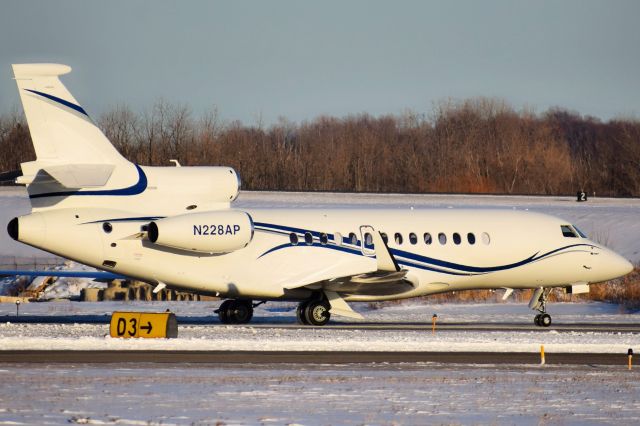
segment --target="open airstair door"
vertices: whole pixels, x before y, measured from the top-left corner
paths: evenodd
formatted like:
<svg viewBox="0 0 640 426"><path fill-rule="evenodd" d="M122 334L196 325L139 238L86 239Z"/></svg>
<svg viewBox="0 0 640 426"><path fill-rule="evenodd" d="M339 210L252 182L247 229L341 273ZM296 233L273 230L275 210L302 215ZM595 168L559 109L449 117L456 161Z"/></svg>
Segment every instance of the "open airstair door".
<svg viewBox="0 0 640 426"><path fill-rule="evenodd" d="M373 240L373 236L376 232L372 226L364 225L360 227L360 248L363 255L370 257L375 257L375 248Z"/></svg>

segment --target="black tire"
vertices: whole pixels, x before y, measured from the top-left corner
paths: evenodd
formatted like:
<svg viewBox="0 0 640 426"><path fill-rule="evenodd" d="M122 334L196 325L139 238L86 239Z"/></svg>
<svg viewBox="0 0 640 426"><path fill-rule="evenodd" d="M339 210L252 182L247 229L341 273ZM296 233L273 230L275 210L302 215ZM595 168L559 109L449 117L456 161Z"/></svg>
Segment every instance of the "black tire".
<svg viewBox="0 0 640 426"><path fill-rule="evenodd" d="M540 318L541 314L537 314L534 318L534 323L536 326L540 326L541 325L540 322Z"/></svg>
<svg viewBox="0 0 640 426"><path fill-rule="evenodd" d="M551 317L550 315L545 313L540 316L539 322L540 326L544 327L548 327L550 326L552 322Z"/></svg>
<svg viewBox="0 0 640 426"><path fill-rule="evenodd" d="M230 300L226 300L219 306L218 311L218 315L221 323L226 324L231 324L229 316L230 308L234 301Z"/></svg>
<svg viewBox="0 0 640 426"><path fill-rule="evenodd" d="M300 302L296 309L296 318L298 323L302 325L309 325L309 324L306 320L305 315L305 311L308 304L308 301L302 301L304 302Z"/></svg>
<svg viewBox="0 0 640 426"><path fill-rule="evenodd" d="M327 302L323 301L310 301L304 310L304 315L305 319L309 325L320 326L327 324L330 318L330 306Z"/></svg>
<svg viewBox="0 0 640 426"><path fill-rule="evenodd" d="M253 314L253 307L251 301L237 300L233 300L229 307L227 316L231 324L245 324L250 322L252 318Z"/></svg>

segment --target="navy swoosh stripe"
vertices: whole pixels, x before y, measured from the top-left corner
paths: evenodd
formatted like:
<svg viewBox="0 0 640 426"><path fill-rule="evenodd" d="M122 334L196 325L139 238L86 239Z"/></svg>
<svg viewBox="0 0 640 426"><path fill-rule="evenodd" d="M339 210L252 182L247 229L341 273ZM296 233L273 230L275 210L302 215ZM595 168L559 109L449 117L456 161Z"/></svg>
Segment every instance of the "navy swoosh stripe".
<svg viewBox="0 0 640 426"><path fill-rule="evenodd" d="M509 264L489 267L481 267L459 264L416 254L402 250L396 249L391 249L391 251L401 265L409 266L455 275L475 275L511 269L541 260L563 250L582 246L589 247L593 245L581 243L582 244L573 244L555 249L543 254L535 253L529 257L517 262ZM298 234L303 234L309 231L314 237L319 236L319 232L305 230L300 228L256 222L257 229L269 232L294 232ZM326 245L322 245L315 242L311 245L324 248L335 249L357 255L362 255L360 249L353 249L342 247ZM261 255L261 257L275 251L289 247L295 247L290 243L286 243L272 248ZM444 268L457 270L458 272L440 269L438 268ZM420 265L414 262L420 262L428 265Z"/></svg>
<svg viewBox="0 0 640 426"><path fill-rule="evenodd" d="M470 273L460 273L436 268L418 264L413 262L399 261L398 263L403 266L409 266L415 268L437 272L452 275L460 276L477 275ZM323 245L317 242L310 245L302 243L301 246L306 247L315 247L350 253L359 256L364 256L359 250L349 249L351 248L332 245ZM289 243L285 243L270 249L257 258L258 259L270 253L286 248L296 246Z"/></svg>
<svg viewBox="0 0 640 426"><path fill-rule="evenodd" d="M88 117L88 115L84 109L80 106L55 96L42 92L34 90L28 89L23 89L29 92L39 95L46 98L63 105L80 113Z"/></svg>
<svg viewBox="0 0 640 426"><path fill-rule="evenodd" d="M30 199L46 197L80 196L129 196L141 194L146 190L148 182L146 175L140 166L136 164L135 166L138 172L138 179L137 183L129 187L117 189L107 190L74 191L68 191L36 194L28 196Z"/></svg>

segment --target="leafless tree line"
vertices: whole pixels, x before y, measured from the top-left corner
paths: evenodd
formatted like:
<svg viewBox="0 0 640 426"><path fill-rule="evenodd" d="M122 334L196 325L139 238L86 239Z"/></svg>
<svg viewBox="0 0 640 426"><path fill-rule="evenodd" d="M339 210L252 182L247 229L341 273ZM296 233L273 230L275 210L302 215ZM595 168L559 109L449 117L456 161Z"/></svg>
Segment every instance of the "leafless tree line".
<svg viewBox="0 0 640 426"><path fill-rule="evenodd" d="M268 127L221 120L215 109L196 118L187 106L172 104L161 100L145 113L136 113L124 105L117 107L99 117L98 124L120 152L134 162L149 165L168 165L168 159L177 159L184 165L226 165L234 167L242 176L245 189L389 192L442 192L532 194L572 194L578 189L604 196L640 196L640 121L636 119L617 119L606 122L560 109L553 109L540 114L526 110L518 111L502 100L479 98L458 102L448 101L437 104L429 114L419 114L414 112L376 117L364 114L340 118L324 116L297 124L283 119ZM0 116L0 171L16 170L21 162L35 159L24 120L18 113Z"/></svg>

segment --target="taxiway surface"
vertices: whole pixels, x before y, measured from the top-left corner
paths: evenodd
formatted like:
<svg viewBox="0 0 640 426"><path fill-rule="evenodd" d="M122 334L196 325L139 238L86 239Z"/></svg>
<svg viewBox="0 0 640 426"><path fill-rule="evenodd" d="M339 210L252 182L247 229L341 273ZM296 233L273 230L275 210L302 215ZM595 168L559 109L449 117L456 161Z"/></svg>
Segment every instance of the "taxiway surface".
<svg viewBox="0 0 640 426"><path fill-rule="evenodd" d="M146 350L88 350L80 351L58 350L12 350L0 351L0 363L32 363L45 364L78 363L88 364L157 363L163 364L170 363L181 364L185 363L232 364L333 364L411 363L468 364L487 365L508 364L512 365L525 364L541 364L540 354L527 352L408 352L374 351L188 351ZM627 365L627 355L611 353L551 353L545 355L545 364L582 365L619 365L623 367Z"/></svg>
<svg viewBox="0 0 640 426"><path fill-rule="evenodd" d="M560 332L603 332L626 333L640 333L640 323L601 323L595 322L573 323L555 323L546 328L520 322L443 322L436 325L438 331L480 331L484 332L499 331L529 332L554 330ZM19 324L110 324L111 315L58 315L54 316L34 315L7 315L0 317L0 322ZM418 331L432 331L432 324L413 322L386 322L382 323L366 322L351 323L345 322L331 322L324 326L315 328L321 329L341 330ZM296 323L287 318L285 323L281 318L273 318L273 321L264 320L236 326L237 327L250 327L264 329L310 329L314 328ZM235 327L232 325L221 324L216 317L208 316L177 316L178 325L222 327Z"/></svg>

